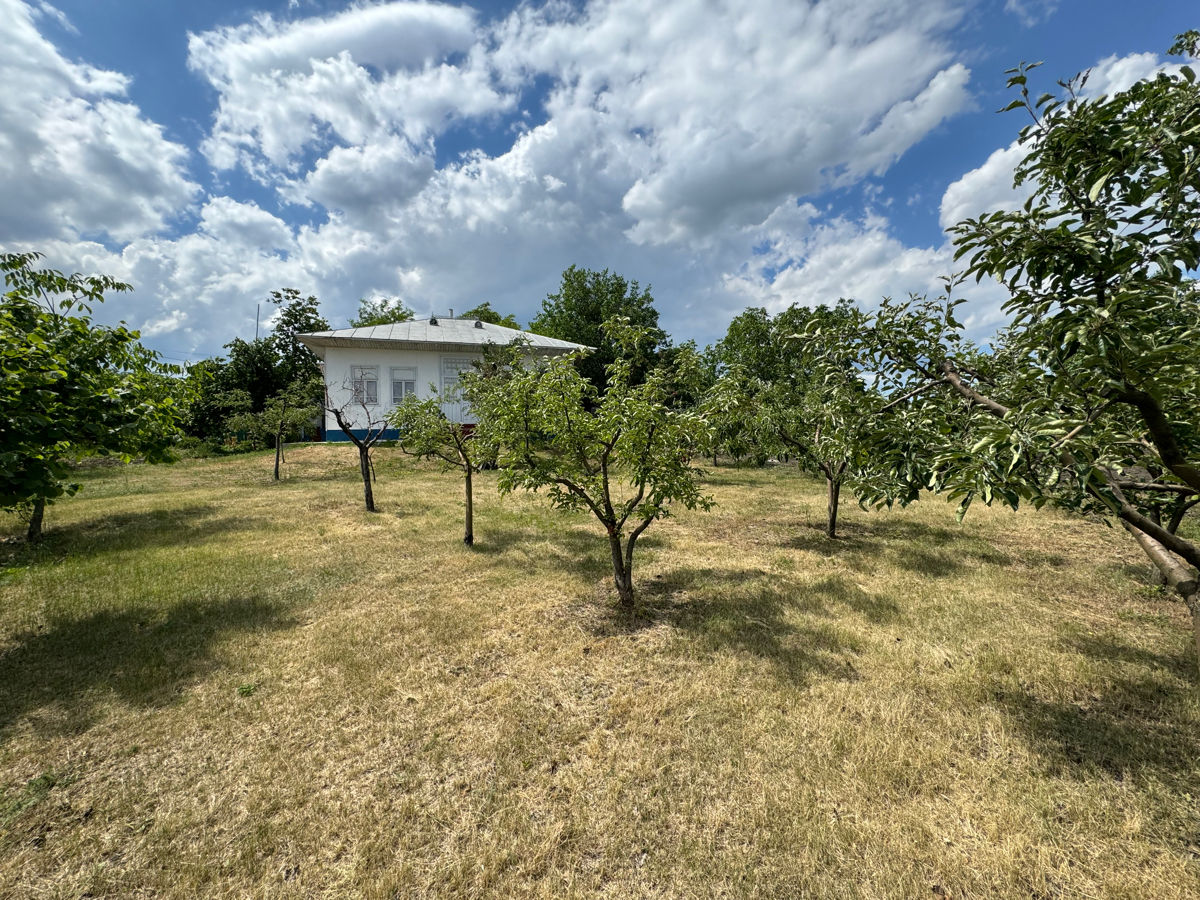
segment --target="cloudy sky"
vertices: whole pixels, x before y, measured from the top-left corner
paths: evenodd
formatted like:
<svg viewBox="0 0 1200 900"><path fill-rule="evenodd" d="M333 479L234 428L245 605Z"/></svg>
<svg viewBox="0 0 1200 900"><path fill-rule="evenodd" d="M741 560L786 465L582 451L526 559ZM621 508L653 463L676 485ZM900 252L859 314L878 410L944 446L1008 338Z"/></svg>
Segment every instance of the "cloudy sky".
<svg viewBox="0 0 1200 900"><path fill-rule="evenodd" d="M41 250L56 268L113 274L136 288L107 302L102 316L141 328L145 342L175 362L211 354L234 337L253 337L257 304L274 288L290 286L316 294L334 327L343 326L363 296L400 296L422 316L487 301L527 322L568 264L611 269L652 286L664 324L677 340L714 341L740 309L854 298L867 307L884 295L928 290L953 266L942 229L965 216L1011 202L1019 114L993 112L1007 102L1003 71L1021 60L1045 59L1040 88L1093 66L1092 91L1117 89L1161 66L1174 34L1200 24L1187 0L1152 0L1134 9L1126 0L607 0L453 5L431 2L72 0L0 0L0 248ZM979 337L996 327L999 296L985 285L971 302L971 327Z"/></svg>

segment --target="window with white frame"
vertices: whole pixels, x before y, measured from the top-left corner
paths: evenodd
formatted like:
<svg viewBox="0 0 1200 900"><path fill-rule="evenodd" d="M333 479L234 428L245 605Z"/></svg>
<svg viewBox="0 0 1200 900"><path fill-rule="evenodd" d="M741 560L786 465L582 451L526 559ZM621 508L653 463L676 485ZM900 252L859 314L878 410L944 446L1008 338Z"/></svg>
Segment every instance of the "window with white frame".
<svg viewBox="0 0 1200 900"><path fill-rule="evenodd" d="M356 402L368 404L378 404L378 366L351 366L351 382L353 397Z"/></svg>
<svg viewBox="0 0 1200 900"><path fill-rule="evenodd" d="M392 401L394 405L401 403L406 396L415 394L415 384L417 376L416 368L410 367L393 367L391 371L391 379Z"/></svg>

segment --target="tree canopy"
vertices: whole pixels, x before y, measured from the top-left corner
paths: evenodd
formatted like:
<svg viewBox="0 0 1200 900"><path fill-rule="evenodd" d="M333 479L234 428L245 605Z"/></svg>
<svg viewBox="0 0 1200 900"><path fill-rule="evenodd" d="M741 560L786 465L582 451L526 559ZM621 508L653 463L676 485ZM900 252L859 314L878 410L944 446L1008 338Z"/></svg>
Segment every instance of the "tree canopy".
<svg viewBox="0 0 1200 900"><path fill-rule="evenodd" d="M71 479L70 461L86 455L136 454L151 462L168 461L180 414L174 368L161 363L156 354L139 344L139 333L123 326L109 327L92 322L92 309L109 292L129 290L129 286L107 276L67 275L55 270L34 269L37 253L4 253L0 257L6 288L0 308L0 419L6 424L0 432L0 509L31 508L29 538L39 537L44 505L79 488Z"/></svg>
<svg viewBox="0 0 1200 900"><path fill-rule="evenodd" d="M298 290L291 288L270 292L270 300L279 307L279 311L272 321L272 333L268 339L271 347L276 356L280 380L289 385L302 381L306 381L319 373L318 359L311 349L299 342L295 336L299 334L328 330L330 326L327 320L319 313L319 302L315 296L302 297Z"/></svg>
<svg viewBox="0 0 1200 900"><path fill-rule="evenodd" d="M415 314L400 298L377 297L360 299L357 313L349 321L350 327L367 327L397 323L412 320Z"/></svg>
<svg viewBox="0 0 1200 900"><path fill-rule="evenodd" d="M213 442L238 439L238 447L256 448L278 440L279 422L284 421L284 439L305 433L322 406L323 388L317 356L297 339L298 334L327 330L330 324L320 313L316 296L303 296L296 289L286 288L270 292L269 301L279 306L270 335L250 341L237 337L224 346L229 355L200 361L188 367L187 380L189 387L184 426L187 433L196 438Z"/></svg>
<svg viewBox="0 0 1200 900"><path fill-rule="evenodd" d="M629 281L622 276L607 269L597 272L572 265L563 272L559 292L547 296L528 329L534 333L595 348L593 352L579 357L576 363L582 373L600 393L606 388L608 377L607 370L622 352L633 352L638 355L631 361L630 376L636 383L652 366L660 349L667 341L666 333L658 327L658 314L649 288L642 289L637 281ZM603 325L617 316L627 319L630 325L646 332L635 348L623 347Z"/></svg>
<svg viewBox="0 0 1200 900"><path fill-rule="evenodd" d="M617 347L616 358L608 364L606 389L602 396L574 364L579 354L565 354L533 368L513 368L502 378L470 377L466 393L478 415L484 438L499 447L500 491L545 490L556 508L589 510L604 527L609 541L616 587L622 606L634 604L632 569L636 541L654 521L669 515L672 503L708 509L712 500L701 492L691 458L707 442L706 425L700 413L671 406L671 383L682 375L657 366L639 385L632 380L633 363L657 337L654 332L617 317L605 324L605 337ZM700 367L700 360L693 351L676 355L674 368Z"/></svg>
<svg viewBox="0 0 1200 900"><path fill-rule="evenodd" d="M713 357L723 372L736 367L747 377L766 383L772 383L780 372L781 362L776 354L774 327L772 318L763 307L747 309L732 319L725 335L712 349Z"/></svg>
<svg viewBox="0 0 1200 900"><path fill-rule="evenodd" d="M486 301L462 313L462 319L477 319L486 323L507 327L520 330L521 326L515 316L511 314L502 315L492 308L490 301Z"/></svg>
<svg viewBox="0 0 1200 900"><path fill-rule="evenodd" d="M967 260L967 275L996 279L1010 294L1004 308L1012 319L990 353L980 353L963 340L954 298L884 305L877 319L878 371L896 392L941 388L955 399L947 406L925 391L922 406L941 420L940 443L930 457L929 484L961 497L963 510L974 500L1058 505L1117 517L1191 609L1200 652L1199 545L1177 533L1180 516L1200 498L1200 295L1193 274L1200 265L1200 89L1190 67L1157 75L1110 96L1090 97L1082 93L1086 74L1061 84L1062 92L1033 99L1028 88L1029 65L1011 70L1009 84L1019 94L1009 106L1031 117L1020 138L1027 152L1015 178L1033 189L1021 210L991 212L951 228L959 257ZM1189 33L1173 47L1195 53L1198 35Z"/></svg>

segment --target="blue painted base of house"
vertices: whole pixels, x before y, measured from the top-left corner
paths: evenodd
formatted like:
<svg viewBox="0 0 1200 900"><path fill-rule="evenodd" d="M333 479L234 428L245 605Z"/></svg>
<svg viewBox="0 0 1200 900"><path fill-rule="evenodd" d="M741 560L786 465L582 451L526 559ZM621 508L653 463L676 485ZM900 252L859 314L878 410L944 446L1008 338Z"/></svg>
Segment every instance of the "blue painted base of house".
<svg viewBox="0 0 1200 900"><path fill-rule="evenodd" d="M340 429L327 429L325 436L326 442L350 442L350 437L346 432ZM380 440L395 440L398 436L398 431L395 429L385 429ZM354 436L362 439L367 436L367 429L351 429Z"/></svg>

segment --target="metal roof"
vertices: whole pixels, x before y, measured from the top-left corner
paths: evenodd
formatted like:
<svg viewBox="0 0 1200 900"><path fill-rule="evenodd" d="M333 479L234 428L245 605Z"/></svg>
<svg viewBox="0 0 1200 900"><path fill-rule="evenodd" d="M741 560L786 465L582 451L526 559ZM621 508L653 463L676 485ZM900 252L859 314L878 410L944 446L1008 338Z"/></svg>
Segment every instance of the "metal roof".
<svg viewBox="0 0 1200 900"><path fill-rule="evenodd" d="M296 339L315 350L327 347L369 347L383 349L437 349L466 350L478 349L486 344L508 344L518 337L527 339L531 351L548 354L563 353L583 349L592 349L583 345L479 321L472 318L448 318L437 317L383 325L316 332L296 335Z"/></svg>

